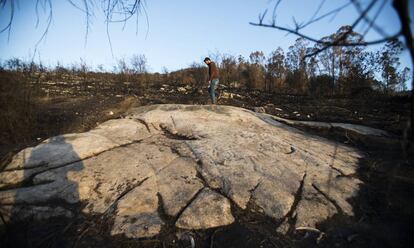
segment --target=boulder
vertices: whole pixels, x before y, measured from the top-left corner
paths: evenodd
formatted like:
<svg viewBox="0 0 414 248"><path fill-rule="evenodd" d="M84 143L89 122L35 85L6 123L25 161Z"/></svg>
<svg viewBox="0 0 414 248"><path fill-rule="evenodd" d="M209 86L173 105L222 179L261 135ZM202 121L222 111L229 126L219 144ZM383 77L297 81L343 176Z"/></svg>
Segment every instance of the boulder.
<svg viewBox="0 0 414 248"><path fill-rule="evenodd" d="M110 120L85 133L65 134L50 138L36 146L27 148L18 153L0 174L0 211L6 224L25 219L42 220L58 216L72 218L80 215L102 215L111 220L111 234L137 238L149 238L158 235L165 225L173 225L183 229L207 229L231 224L239 217L231 210L238 207L244 211L258 211L276 223L288 223L286 219L296 216L296 222L288 225L313 227L336 214L352 216L354 211L350 200L356 195L362 183L355 175L362 153L355 148L302 131L278 121L268 115L230 106L170 105L154 105L130 109L122 119Z"/></svg>

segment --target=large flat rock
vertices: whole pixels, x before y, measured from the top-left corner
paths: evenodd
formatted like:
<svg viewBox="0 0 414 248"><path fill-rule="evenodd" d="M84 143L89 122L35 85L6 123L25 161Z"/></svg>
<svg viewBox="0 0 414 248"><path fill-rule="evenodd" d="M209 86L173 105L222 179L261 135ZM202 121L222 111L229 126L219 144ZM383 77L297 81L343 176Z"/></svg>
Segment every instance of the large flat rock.
<svg viewBox="0 0 414 248"><path fill-rule="evenodd" d="M171 220L176 220L174 226L185 229L206 229L230 224L237 218L231 210L233 205L246 211L257 210L278 223L283 223L294 214L297 222L292 225L313 227L336 214L351 216L355 213L350 201L357 193L362 182L355 176L362 154L356 149L315 135L311 135L277 121L270 116L228 106L158 105L129 109L125 118L107 121L89 132L62 135L51 138L34 147L27 148L18 153L0 174L0 211L5 222L9 223L30 218L42 220L56 216L73 217L79 214L108 216L112 223L111 234L137 238L150 238L159 234L164 225L171 225Z"/></svg>

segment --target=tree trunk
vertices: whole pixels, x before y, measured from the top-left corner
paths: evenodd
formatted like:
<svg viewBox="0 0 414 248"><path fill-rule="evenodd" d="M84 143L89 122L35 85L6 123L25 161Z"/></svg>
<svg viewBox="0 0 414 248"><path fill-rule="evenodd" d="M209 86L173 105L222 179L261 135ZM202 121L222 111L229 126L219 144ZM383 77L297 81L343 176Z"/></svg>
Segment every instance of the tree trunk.
<svg viewBox="0 0 414 248"><path fill-rule="evenodd" d="M407 138L413 141L414 137L413 132L411 132L411 127L414 121L414 101L413 97L414 91L414 41L410 26L409 3L407 0L393 0L393 6L397 12L399 18L401 23L401 31L405 39L406 45L410 53L412 67L411 88L412 86L410 100L411 102L410 113L409 134Z"/></svg>

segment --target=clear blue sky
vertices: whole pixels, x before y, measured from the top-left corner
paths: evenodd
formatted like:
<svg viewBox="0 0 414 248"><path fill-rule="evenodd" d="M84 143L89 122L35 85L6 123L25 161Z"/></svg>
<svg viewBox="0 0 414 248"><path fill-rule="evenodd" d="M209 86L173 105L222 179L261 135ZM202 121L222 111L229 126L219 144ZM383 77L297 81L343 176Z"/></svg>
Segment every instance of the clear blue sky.
<svg viewBox="0 0 414 248"><path fill-rule="evenodd" d="M270 13L276 1L262 0L212 0L208 1L194 0L147 0L146 6L149 22L149 30L144 15L139 16L138 33L136 35L136 24L134 20L128 23L123 31L122 25L112 25L110 29L114 56L112 56L106 34L106 27L102 14L97 10L85 45L85 18L82 12L74 8L66 0L53 0L53 22L46 37L39 46L36 60L41 59L46 65L54 65L58 61L65 65L69 65L82 59L92 66L103 64L109 71L116 63L116 59L123 57L127 59L133 54L145 54L152 72L161 71L164 66L170 71L186 67L195 61L201 62L203 58L211 53L218 52L248 57L250 52L258 50L268 54L279 46L285 50L295 42L296 36L272 29L250 26L249 22L258 20L258 15L268 8ZM35 0L21 0L17 9L9 41L6 32L0 34L0 59L4 60L14 56L27 59L32 57L35 45L45 28L46 14L40 10L40 25L36 28ZM277 20L280 25L292 25L292 15L299 21L307 21L317 8L319 1L313 0L284 0L279 7ZM304 32L315 37L326 36L336 31L342 25L351 24L358 14L354 7L350 6L334 18L319 22L306 28ZM399 22L389 0L377 22L385 31L391 34L399 28ZM328 0L321 12L322 13L348 2L348 0ZM0 23L2 27L9 21L4 9L0 14ZM404 66L411 67L407 52L401 56ZM372 30L367 36L367 40L378 38Z"/></svg>

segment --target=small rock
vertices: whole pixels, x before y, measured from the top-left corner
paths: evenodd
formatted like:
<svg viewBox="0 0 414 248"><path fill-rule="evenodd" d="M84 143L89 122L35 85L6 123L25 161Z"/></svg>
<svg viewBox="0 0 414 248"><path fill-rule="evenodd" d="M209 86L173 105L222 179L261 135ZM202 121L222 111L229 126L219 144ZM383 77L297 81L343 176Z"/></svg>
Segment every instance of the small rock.
<svg viewBox="0 0 414 248"><path fill-rule="evenodd" d="M185 92L186 92L186 88L182 87L179 87L178 86L177 91L182 93Z"/></svg>
<svg viewBox="0 0 414 248"><path fill-rule="evenodd" d="M264 108L262 107L255 107L253 108L254 112L261 113L265 113L266 112Z"/></svg>
<svg viewBox="0 0 414 248"><path fill-rule="evenodd" d="M114 115L113 111L111 111L107 114L111 115Z"/></svg>
<svg viewBox="0 0 414 248"><path fill-rule="evenodd" d="M232 93L222 92L221 97L222 98L224 99L233 98L233 97Z"/></svg>

